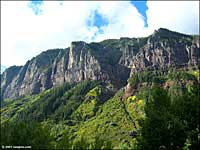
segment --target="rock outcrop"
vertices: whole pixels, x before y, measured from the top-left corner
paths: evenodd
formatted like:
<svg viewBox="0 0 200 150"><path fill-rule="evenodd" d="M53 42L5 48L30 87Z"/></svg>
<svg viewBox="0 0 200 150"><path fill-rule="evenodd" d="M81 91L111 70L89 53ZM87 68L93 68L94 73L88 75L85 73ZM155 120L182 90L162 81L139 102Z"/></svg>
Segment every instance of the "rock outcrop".
<svg viewBox="0 0 200 150"><path fill-rule="evenodd" d="M70 48L49 50L44 52L30 60L23 66L17 67L16 65L5 70L1 76L1 99L8 98L12 98L12 99L29 94L36 94L49 88L61 85L65 82L79 82L86 79L93 80L99 80L107 84L112 84L116 89L126 85L128 77L135 72L142 71L146 69L154 69L172 67L189 67L187 66L197 67L200 62L200 57L199 36L190 36L160 28L148 37L142 38L123 38L111 40L107 40L97 43L86 43L82 41L72 42Z"/></svg>

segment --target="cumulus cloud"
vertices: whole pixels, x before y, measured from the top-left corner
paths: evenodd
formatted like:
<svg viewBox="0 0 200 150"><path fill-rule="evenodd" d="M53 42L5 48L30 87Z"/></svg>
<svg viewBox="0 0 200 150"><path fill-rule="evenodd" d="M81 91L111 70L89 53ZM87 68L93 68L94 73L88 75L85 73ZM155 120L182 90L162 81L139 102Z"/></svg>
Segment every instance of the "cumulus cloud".
<svg viewBox="0 0 200 150"><path fill-rule="evenodd" d="M107 38L112 38L129 37L135 37L147 35L147 34L144 30L144 18L132 4L128 2L117 2L110 1L110 2L99 3L98 11L102 16L108 20L109 20L109 23L107 25L100 27L100 32L95 39L95 40L99 41Z"/></svg>
<svg viewBox="0 0 200 150"><path fill-rule="evenodd" d="M161 27L167 28L175 31L190 34L198 34L199 32L199 2L197 1L147 1L147 8L148 6L147 14L147 18L148 28L151 29L157 29Z"/></svg>
<svg viewBox="0 0 200 150"><path fill-rule="evenodd" d="M196 6L197 2L168 2L162 3L151 1L147 2L148 9L147 14L147 22L149 27L144 27L145 24L143 16L139 13L135 6L128 1L118 2L120 1L99 1L95 2L87 1L63 1L62 3L57 1L45 1L37 8L31 9L30 1L1 1L1 64L6 66L17 65L24 65L26 61L37 55L42 51L54 48L65 48L70 46L71 41L83 40L87 42L98 41L111 38L130 37L137 37L146 36L152 33L155 28L164 27L174 30L186 33L198 33L198 7ZM94 13L97 12L108 22L99 27L92 25L88 25L88 21L93 22L95 21ZM38 14L32 10L39 10Z"/></svg>
<svg viewBox="0 0 200 150"><path fill-rule="evenodd" d="M21 65L25 63L29 59L38 54L43 50L60 47L68 47L71 41L85 39L90 32L87 32L86 23L86 19L89 15L92 10L92 6L84 2L63 2L63 5L60 5L60 3L51 1L45 1L40 7L42 11L41 15L36 15L28 6L30 2L22 1L14 1L10 2L3 1L2 4L2 18L1 16L2 22L1 26L2 36L2 43L1 47L2 53L2 64L8 66L16 64L17 65ZM84 32L86 34L81 34Z"/></svg>

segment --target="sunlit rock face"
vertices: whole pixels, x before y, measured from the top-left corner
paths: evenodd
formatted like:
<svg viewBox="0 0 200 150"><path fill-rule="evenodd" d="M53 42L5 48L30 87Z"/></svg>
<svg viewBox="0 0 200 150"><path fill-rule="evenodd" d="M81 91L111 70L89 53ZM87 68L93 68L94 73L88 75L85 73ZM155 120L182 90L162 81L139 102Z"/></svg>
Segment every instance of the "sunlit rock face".
<svg viewBox="0 0 200 150"><path fill-rule="evenodd" d="M1 99L8 98L15 98L29 94L36 94L49 88L61 85L66 82L79 82L83 80L98 80L107 84L112 84L117 90L127 84L127 79L135 72L146 70L163 69L171 67L186 67L191 66L197 68L200 61L200 57L199 36L190 36L171 31L162 28L157 30L150 36L142 38L130 38L110 39L97 43L86 43L82 41L72 42L70 47L65 49L54 49L43 52L29 61L23 66L17 67L16 65L5 70L1 76Z"/></svg>

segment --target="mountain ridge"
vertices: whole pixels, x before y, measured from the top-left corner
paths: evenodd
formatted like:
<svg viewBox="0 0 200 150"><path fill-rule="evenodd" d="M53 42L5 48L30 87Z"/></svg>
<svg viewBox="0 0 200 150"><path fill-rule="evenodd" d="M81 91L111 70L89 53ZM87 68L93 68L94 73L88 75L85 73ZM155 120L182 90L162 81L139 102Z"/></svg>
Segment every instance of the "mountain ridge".
<svg viewBox="0 0 200 150"><path fill-rule="evenodd" d="M1 119L1 145L29 145L34 149L142 149L146 150L165 149L188 149L195 150L199 148L199 120L200 122L199 113L200 104L199 97L200 93L199 50L199 43L198 36L181 36L170 31L161 29L153 35L143 38L121 38L117 40L107 40L97 43L87 43L83 41L72 42L70 47L65 49L57 49L46 51L28 61L24 66L15 66L8 68L1 77L1 92L4 97L0 107Z"/></svg>
<svg viewBox="0 0 200 150"><path fill-rule="evenodd" d="M83 41L76 41L72 42L70 47L63 49L53 49L45 51L28 61L27 61L25 65L15 70L11 67L5 70L1 76L1 99L8 98L15 98L29 94L37 94L49 88L61 85L66 82L74 82L76 83L86 79L93 80L100 80L108 85L111 84L114 88L119 89L127 84L127 79L136 72L145 70L162 68L163 69L173 67L181 67L186 68L189 66L197 68L200 61L199 52L199 40L192 36L179 33L168 30L169 29L160 28L151 35L143 38L129 38L125 37L118 39L110 39L98 42L87 43ZM14 75L10 77L9 72L11 72L13 71Z"/></svg>

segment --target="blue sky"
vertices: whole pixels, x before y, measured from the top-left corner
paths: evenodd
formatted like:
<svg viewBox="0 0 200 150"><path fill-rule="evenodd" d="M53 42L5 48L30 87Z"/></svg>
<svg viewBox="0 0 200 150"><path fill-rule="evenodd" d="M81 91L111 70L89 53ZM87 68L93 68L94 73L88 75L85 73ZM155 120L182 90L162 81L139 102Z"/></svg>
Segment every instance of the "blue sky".
<svg viewBox="0 0 200 150"><path fill-rule="evenodd" d="M145 27L147 27L148 26L147 21L146 12L147 8L146 1L140 0L133 0L129 2L132 2L130 3L134 5L144 18L145 23ZM88 21L88 25L90 25L98 27L98 28L107 24L108 24L108 20L107 20L97 11L95 11L94 16L94 21L92 24L91 21ZM33 10L36 15L41 15L42 13L42 9L41 11L40 7L43 3L43 1L32 0L30 4L29 3L29 7Z"/></svg>
<svg viewBox="0 0 200 150"><path fill-rule="evenodd" d="M148 2L144 1L141 1L137 0L135 1L131 1L131 2L138 10L143 16L145 21L145 27L149 26L148 25L147 22L147 18L146 13L147 7L146 3Z"/></svg>
<svg viewBox="0 0 200 150"><path fill-rule="evenodd" d="M101 13L96 10L95 10L93 14L93 18L92 20L88 20L87 23L88 26L94 26L98 28L99 29L99 33L100 33L104 32L100 29L103 25L104 26L108 25L109 21L104 17L101 14ZM144 0L145 1L139 0L141 1L137 0L133 0L129 2L134 5L142 16L144 17L144 26L147 27L148 27L147 20L146 12L147 8L146 1ZM42 10L40 8L41 5L43 5L43 1L36 1L34 0L30 2L29 6L33 11L35 14L36 15L42 15ZM94 40L96 35L95 33L91 39Z"/></svg>
<svg viewBox="0 0 200 150"><path fill-rule="evenodd" d="M64 48L69 47L72 41L78 41L80 40L88 42L98 42L107 39L117 39L121 37L142 37L147 36L153 33L155 29L161 28L167 28L171 30L188 34L199 34L199 5L198 1L119 1L29 1L14 1L10 2L6 1L1 1L1 57L2 55L1 64L7 67L14 65L23 65L33 57L48 49L57 48Z"/></svg>
<svg viewBox="0 0 200 150"><path fill-rule="evenodd" d="M29 1L31 2L27 5L34 11L35 15L41 15L42 13L42 9L41 11L40 7L43 3L43 1L39 1L33 0L34 1Z"/></svg>

